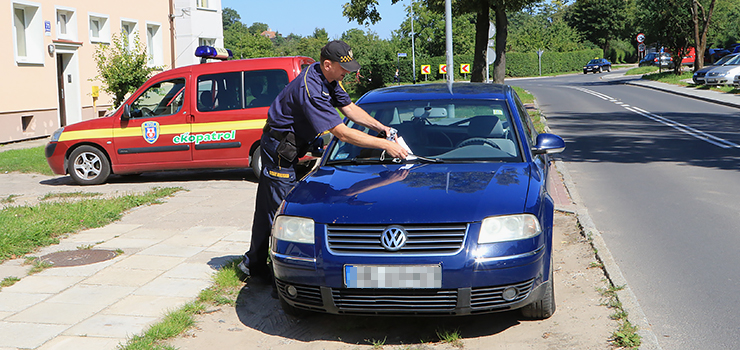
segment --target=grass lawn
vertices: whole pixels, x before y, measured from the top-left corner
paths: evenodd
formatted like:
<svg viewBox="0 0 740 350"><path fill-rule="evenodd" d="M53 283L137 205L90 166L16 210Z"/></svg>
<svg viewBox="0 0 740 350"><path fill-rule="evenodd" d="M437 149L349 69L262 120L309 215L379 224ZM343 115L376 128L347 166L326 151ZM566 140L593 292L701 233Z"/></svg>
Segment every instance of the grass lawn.
<svg viewBox="0 0 740 350"><path fill-rule="evenodd" d="M44 146L39 147L24 149L8 150L0 153L0 172L7 172L36 173L47 175L54 175L47 162L44 153Z"/></svg>

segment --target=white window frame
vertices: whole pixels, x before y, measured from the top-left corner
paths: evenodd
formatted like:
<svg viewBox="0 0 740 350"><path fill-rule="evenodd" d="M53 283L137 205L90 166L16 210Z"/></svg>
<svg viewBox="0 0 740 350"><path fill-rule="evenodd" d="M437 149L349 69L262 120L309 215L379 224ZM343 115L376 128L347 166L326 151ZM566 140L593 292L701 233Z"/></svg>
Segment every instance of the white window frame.
<svg viewBox="0 0 740 350"><path fill-rule="evenodd" d="M107 15L92 12L88 12L88 21L89 41L92 43L110 43L111 36L110 25L110 17ZM100 26L98 36L96 37L93 36L93 20L97 20Z"/></svg>
<svg viewBox="0 0 740 350"><path fill-rule="evenodd" d="M199 37L198 40L198 46L215 46L215 44L217 40L216 38L209 38Z"/></svg>
<svg viewBox="0 0 740 350"><path fill-rule="evenodd" d="M210 9L209 5L210 1L208 0L196 0L196 8L201 9Z"/></svg>
<svg viewBox="0 0 740 350"><path fill-rule="evenodd" d="M74 8L59 6L55 6L55 20L57 36L58 39L74 41L78 41L77 24L77 18L76 9ZM64 15L66 18L66 23L60 23L60 17Z"/></svg>
<svg viewBox="0 0 740 350"><path fill-rule="evenodd" d="M163 65L162 27L161 23L153 22L146 22L146 32L147 40L146 47L148 59L148 64L150 67L154 67ZM152 33L150 29L154 29L153 37Z"/></svg>
<svg viewBox="0 0 740 350"><path fill-rule="evenodd" d="M11 2L11 23L15 61L20 64L44 64L45 53L44 42L44 25L41 4L28 1L16 0ZM16 9L22 9L24 13L23 34L17 33L16 17ZM19 46L18 39L21 34L25 42L25 55L18 50Z"/></svg>
<svg viewBox="0 0 740 350"><path fill-rule="evenodd" d="M124 25L129 24L130 26L130 32L126 34L128 34L128 49L134 49L135 40L135 36L138 35L138 21L133 19L121 18L121 22L120 24L121 28L120 32L122 35L126 33L124 30Z"/></svg>

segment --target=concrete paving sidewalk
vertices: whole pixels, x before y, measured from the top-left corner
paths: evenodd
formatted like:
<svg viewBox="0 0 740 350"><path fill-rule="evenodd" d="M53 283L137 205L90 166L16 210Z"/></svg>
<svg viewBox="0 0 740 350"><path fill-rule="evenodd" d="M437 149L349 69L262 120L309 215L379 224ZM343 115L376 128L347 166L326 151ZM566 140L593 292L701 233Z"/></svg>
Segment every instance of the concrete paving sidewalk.
<svg viewBox="0 0 740 350"><path fill-rule="evenodd" d="M152 187L181 186L187 189L169 198L162 204L136 208L125 214L121 220L104 227L82 231L62 239L60 244L44 248L31 255L39 257L52 252L74 250L81 246L94 245L94 249L123 250L123 254L107 261L77 267L54 267L27 277L28 266L22 265L23 259L8 260L0 266L0 279L10 276L20 277L21 281L0 291L0 349L56 349L97 350L114 349L162 318L167 310L175 309L194 299L201 290L210 286L212 272L227 261L240 256L248 247L256 183L230 178L224 180L122 183L83 187L66 184L69 179L19 174L0 174L0 197L17 194L30 198L53 191L71 192L84 191L111 193L126 188L126 192L147 190Z"/></svg>

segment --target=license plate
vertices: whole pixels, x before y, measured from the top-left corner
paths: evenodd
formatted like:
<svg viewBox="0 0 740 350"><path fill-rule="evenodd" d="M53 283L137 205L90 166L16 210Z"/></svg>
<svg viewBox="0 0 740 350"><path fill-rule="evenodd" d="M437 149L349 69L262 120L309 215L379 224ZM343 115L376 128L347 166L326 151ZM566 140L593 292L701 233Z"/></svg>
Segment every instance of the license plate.
<svg viewBox="0 0 740 350"><path fill-rule="evenodd" d="M442 270L441 265L411 265L389 266L349 265L345 265L345 284L347 288L388 288L401 289L424 288L441 288L442 282Z"/></svg>

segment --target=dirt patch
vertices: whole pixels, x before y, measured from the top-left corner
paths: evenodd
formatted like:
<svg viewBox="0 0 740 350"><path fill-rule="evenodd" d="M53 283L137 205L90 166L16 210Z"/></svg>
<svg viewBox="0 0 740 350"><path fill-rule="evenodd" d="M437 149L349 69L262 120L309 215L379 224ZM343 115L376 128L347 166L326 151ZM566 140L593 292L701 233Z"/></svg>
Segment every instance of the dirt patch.
<svg viewBox="0 0 740 350"><path fill-rule="evenodd" d="M551 318L543 321L525 321L515 312L462 317L436 318L374 317L357 317L314 314L301 318L294 318L283 313L277 300L271 297L271 287L263 283L250 283L241 290L236 308L226 307L216 308L197 318L197 327L167 343L183 350L196 349L201 350L238 348L261 349L379 349L402 350L481 349L611 349L609 339L618 324L608 317L613 311L601 305L603 299L595 289L607 287L602 269L589 267L595 260L591 246L584 240L573 216L556 212L554 237L555 291L557 310ZM441 334L458 332L460 340L452 342L441 341Z"/></svg>

